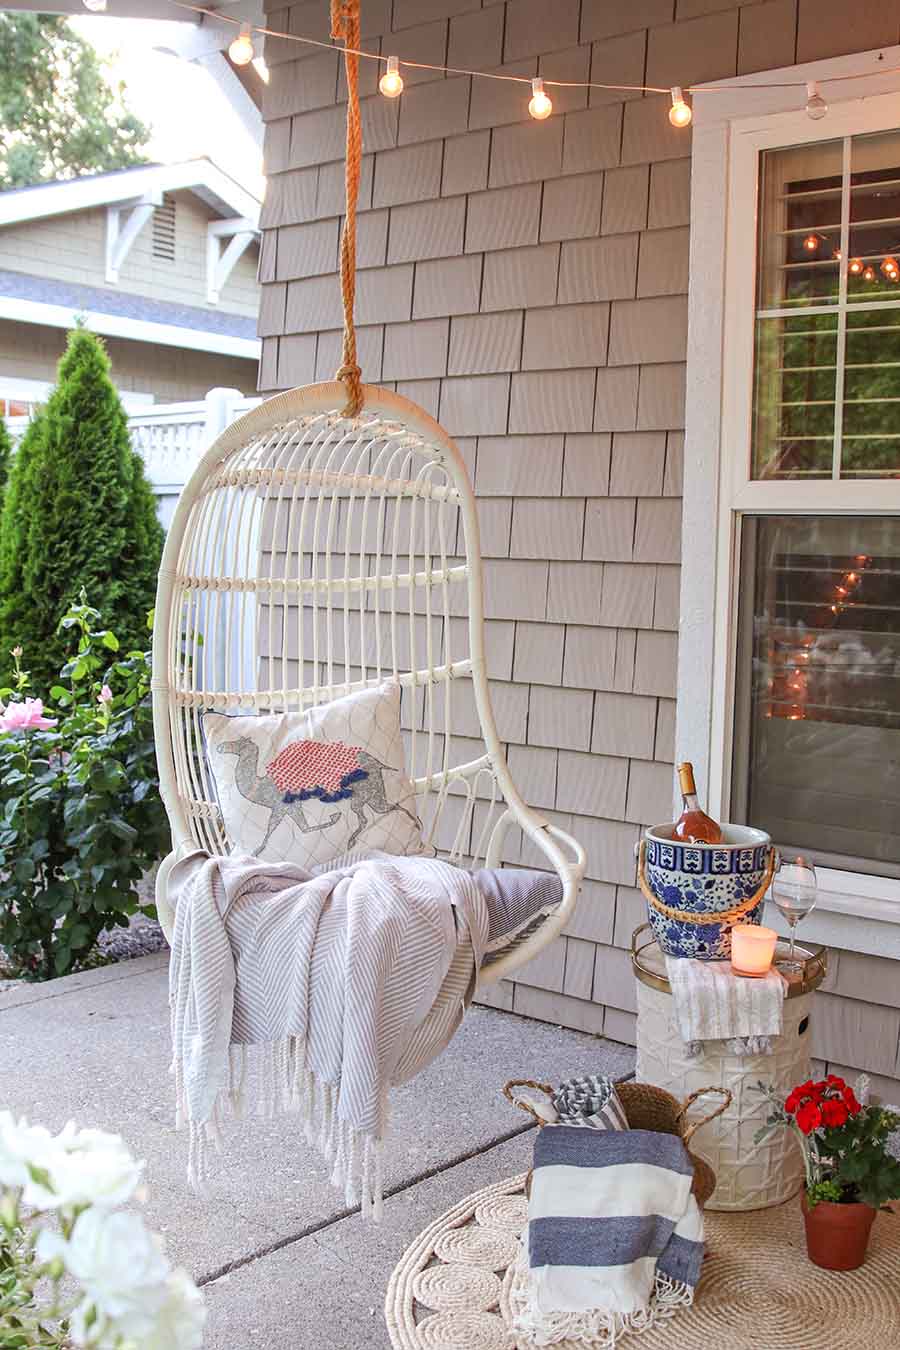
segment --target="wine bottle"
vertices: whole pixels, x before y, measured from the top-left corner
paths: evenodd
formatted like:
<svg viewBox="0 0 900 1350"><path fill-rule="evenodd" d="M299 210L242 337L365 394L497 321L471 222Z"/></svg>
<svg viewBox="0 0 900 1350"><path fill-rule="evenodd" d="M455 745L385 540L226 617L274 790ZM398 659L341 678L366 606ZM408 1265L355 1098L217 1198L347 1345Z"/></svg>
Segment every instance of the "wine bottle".
<svg viewBox="0 0 900 1350"><path fill-rule="evenodd" d="M720 827L713 819L700 809L698 802L692 764L686 761L677 767L682 794L683 810L673 829L673 837L686 842L695 843L718 844L723 841L723 835Z"/></svg>

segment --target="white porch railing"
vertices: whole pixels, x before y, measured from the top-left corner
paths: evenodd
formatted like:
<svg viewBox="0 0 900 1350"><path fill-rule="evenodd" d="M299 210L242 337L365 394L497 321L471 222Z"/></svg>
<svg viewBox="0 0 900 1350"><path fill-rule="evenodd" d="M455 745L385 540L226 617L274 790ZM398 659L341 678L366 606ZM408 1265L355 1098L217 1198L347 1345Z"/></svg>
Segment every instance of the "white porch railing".
<svg viewBox="0 0 900 1350"><path fill-rule="evenodd" d="M149 480L158 500L159 515L164 526L168 526L180 492L207 447L237 417L260 402L258 397L246 397L236 390L227 388L213 388L202 401L153 405L129 416L128 423L132 444L142 455ZM28 421L26 417L9 418L7 424L15 443L22 436Z"/></svg>

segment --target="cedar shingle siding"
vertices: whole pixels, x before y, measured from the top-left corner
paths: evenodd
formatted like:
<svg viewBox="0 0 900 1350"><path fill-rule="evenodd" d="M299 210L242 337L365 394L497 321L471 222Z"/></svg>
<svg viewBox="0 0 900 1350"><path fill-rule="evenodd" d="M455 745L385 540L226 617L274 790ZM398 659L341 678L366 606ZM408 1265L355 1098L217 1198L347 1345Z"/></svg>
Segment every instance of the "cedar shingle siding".
<svg viewBox="0 0 900 1350"><path fill-rule="evenodd" d="M643 826L670 815L677 645L691 133L670 128L664 97L553 89L554 116L540 124L527 118L528 86L405 70L406 92L394 102L374 94L376 72L363 61L365 151L360 200L359 338L364 378L381 381L421 404L459 440L481 502L491 672L512 769L527 798L585 842L589 879L570 931L509 983L489 992L496 1005L624 1040L633 1040L634 996L627 947L644 910L635 886L633 847ZM780 0L740 5L718 0L392 0L361 0L365 45L386 55L559 79L685 84L899 41L900 18L879 0L859 0L849 24L843 0ZM262 390L330 376L339 363L336 243L343 188L342 80L332 57L273 39L265 51L271 71L267 108ZM900 983L889 969L875 992L859 974L868 959L842 955L816 1026L817 1054L897 1078ZM271 25L323 40L328 32L328 3L309 0L291 7L269 5Z"/></svg>

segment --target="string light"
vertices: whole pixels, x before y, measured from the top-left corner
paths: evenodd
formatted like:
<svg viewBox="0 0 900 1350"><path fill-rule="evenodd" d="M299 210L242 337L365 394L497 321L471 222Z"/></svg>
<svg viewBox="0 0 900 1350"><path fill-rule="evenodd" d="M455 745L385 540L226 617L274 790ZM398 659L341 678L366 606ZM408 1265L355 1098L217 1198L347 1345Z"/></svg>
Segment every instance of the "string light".
<svg viewBox="0 0 900 1350"><path fill-rule="evenodd" d="M809 252L817 251L820 241L819 237L815 234L810 234L803 239L803 247Z"/></svg>
<svg viewBox="0 0 900 1350"><path fill-rule="evenodd" d="M899 270L897 260L891 256L887 256L881 264L881 270L884 275L890 279L896 279Z"/></svg>
<svg viewBox="0 0 900 1350"><path fill-rule="evenodd" d="M379 82L379 89L384 96L390 98L397 97L403 92L404 82L399 70L399 61L397 56L389 56L387 60L387 68Z"/></svg>
<svg viewBox="0 0 900 1350"><path fill-rule="evenodd" d="M868 282L873 282L876 278L874 269L870 265L865 267L862 276Z"/></svg>
<svg viewBox="0 0 900 1350"><path fill-rule="evenodd" d="M840 249L835 249L832 254L833 260L840 262L842 257L842 253Z"/></svg>
<svg viewBox="0 0 900 1350"><path fill-rule="evenodd" d="M551 114L553 107L552 101L544 90L544 84L542 78L534 78L532 82L532 96L528 105L528 110L532 118L539 120L544 120Z"/></svg>
<svg viewBox="0 0 900 1350"><path fill-rule="evenodd" d="M670 91L672 105L668 112L668 118L672 126L679 129L689 126L692 120L692 111L689 105L685 102L682 89L678 86L673 86Z"/></svg>
<svg viewBox="0 0 900 1350"><path fill-rule="evenodd" d="M360 59L384 62L385 58L376 52L342 46L335 43L261 25L254 25L210 7L185 0L169 0L175 8L240 26L241 32L229 49L230 54L236 49L244 58L238 64L247 64L252 58L251 32L319 49L342 53L349 51ZM664 87L639 84L621 84L586 81L549 80L545 83L551 87L612 92L669 95L672 101L668 113L670 123L678 129L691 125L692 109L681 86ZM805 90L807 115L816 120L827 114L828 105L820 93L817 81L754 81L753 90ZM532 83L531 77L504 72L477 70L404 59L403 65L436 73L521 84ZM712 86L685 87L690 96L734 90L745 92L745 86L727 82L720 82ZM395 74L397 82L390 81L386 89L380 80L381 91L389 97L396 97L403 88L397 58L388 58L397 63L384 74ZM865 77L855 72L828 76L828 84L857 81ZM82 0L88 9L106 9L106 0ZM899 66L879 69L878 76L900 73Z"/></svg>
<svg viewBox="0 0 900 1350"><path fill-rule="evenodd" d="M253 60L255 54L251 36L251 24L242 22L240 33L229 46L228 53L232 63L238 66L245 66Z"/></svg>
<svg viewBox="0 0 900 1350"><path fill-rule="evenodd" d="M819 92L818 83L811 81L806 84L807 97L806 108L807 115L813 120L820 120L827 114L828 106L826 102Z"/></svg>
<svg viewBox="0 0 900 1350"><path fill-rule="evenodd" d="M864 265L860 258L852 258L848 264L848 271L854 275L862 274Z"/></svg>

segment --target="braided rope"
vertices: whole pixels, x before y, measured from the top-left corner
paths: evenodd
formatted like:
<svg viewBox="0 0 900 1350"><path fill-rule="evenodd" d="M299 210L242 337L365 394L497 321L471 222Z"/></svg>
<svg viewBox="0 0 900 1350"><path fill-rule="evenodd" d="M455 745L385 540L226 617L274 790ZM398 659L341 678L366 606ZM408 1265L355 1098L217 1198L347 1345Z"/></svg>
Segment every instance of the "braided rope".
<svg viewBox="0 0 900 1350"><path fill-rule="evenodd" d="M638 881L641 890L650 905L661 914L675 921L696 925L707 925L715 923L733 923L752 910L766 894L774 874L776 858L775 850L770 850L769 859L763 881L751 897L726 910L696 912L681 910L667 905L654 894L646 879L645 867L646 841L642 840L639 847L638 862Z"/></svg>
<svg viewBox="0 0 900 1350"><path fill-rule="evenodd" d="M362 139L358 84L360 29L359 0L331 0L331 38L343 44L348 97L347 110L345 176L346 206L340 244L341 289L344 317L341 364L334 377L345 384L349 398L342 415L354 418L360 411L363 400L360 368L358 364L354 320L356 265L356 219L361 167Z"/></svg>

